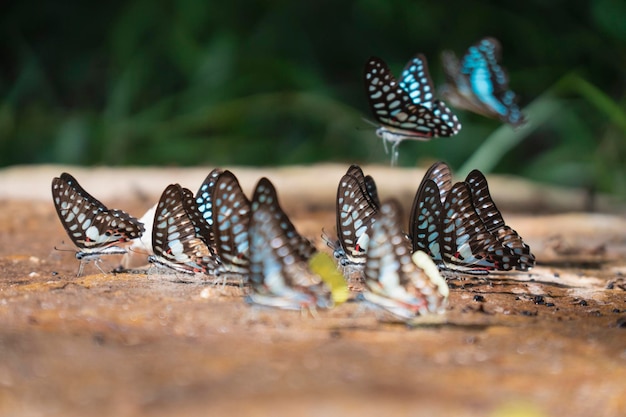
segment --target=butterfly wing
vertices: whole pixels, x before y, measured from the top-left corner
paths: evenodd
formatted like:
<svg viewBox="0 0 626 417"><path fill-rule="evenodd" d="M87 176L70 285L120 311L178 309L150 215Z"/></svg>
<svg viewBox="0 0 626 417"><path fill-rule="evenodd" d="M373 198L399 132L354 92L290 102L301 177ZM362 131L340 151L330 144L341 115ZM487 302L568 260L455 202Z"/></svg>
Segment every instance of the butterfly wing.
<svg viewBox="0 0 626 417"><path fill-rule="evenodd" d="M203 233L207 233L207 239L210 247L215 247L215 235L213 230L214 224L213 213L214 209L213 202L213 194L217 180L223 171L218 168L214 168L207 176L197 191L195 196L197 208L208 227L207 229L203 230Z"/></svg>
<svg viewBox="0 0 626 417"><path fill-rule="evenodd" d="M289 218L282 209L279 203L277 194L274 186L268 178L261 178L257 184L251 205L253 211L263 204L270 211L277 224L281 227L286 238L288 239L290 247L294 249L300 260L308 260L317 250L313 244L307 239L301 236L296 230Z"/></svg>
<svg viewBox="0 0 626 417"><path fill-rule="evenodd" d="M248 298L250 302L279 308L299 310L305 308L330 307L332 303L330 291L316 274L309 271L307 261L302 257L301 250L294 242L302 240L287 235L296 232L286 215L277 213L282 212L277 200L273 185L266 178L262 178L257 185L251 206L251 217L249 226L250 268L250 280L252 291Z"/></svg>
<svg viewBox="0 0 626 417"><path fill-rule="evenodd" d="M443 136L451 136L459 132L451 128L441 117L449 117L447 112L434 103L429 107L415 103L410 96L398 83L383 60L376 57L371 57L366 64L364 73L366 94L372 111L377 121L398 136L404 138L419 139ZM436 111L441 112L437 116Z"/></svg>
<svg viewBox="0 0 626 417"><path fill-rule="evenodd" d="M431 110L436 118L441 121L441 125L437 126L437 132L432 136L452 136L460 131L461 125L458 119L446 105L439 100L436 100L434 94L435 90L428 69L427 61L424 55L418 54L409 61L403 70L399 84L400 88L406 91L415 105L423 106Z"/></svg>
<svg viewBox="0 0 626 417"><path fill-rule="evenodd" d="M339 244L335 256L340 258L340 262L345 265L350 264L362 265L365 261L366 251L366 245L368 238L368 229L374 220L374 216L379 210L374 198L368 193L364 177L360 168L352 166L339 182L337 193L337 203L336 207L337 215L336 225Z"/></svg>
<svg viewBox="0 0 626 417"><path fill-rule="evenodd" d="M439 263L443 262L442 247L443 232L442 227L443 205L440 199L440 191L435 182L425 175L415 195L410 215L409 224L409 230L413 246L413 251L422 251L430 255L435 261Z"/></svg>
<svg viewBox="0 0 626 417"><path fill-rule="evenodd" d="M469 186L462 181L454 185L447 197L444 205L442 227L443 235L441 251L446 264L451 264L461 269L478 271L501 270L509 270L513 268L515 261L509 248L505 247L489 232L480 218L474 207Z"/></svg>
<svg viewBox="0 0 626 417"><path fill-rule="evenodd" d="M444 203L448 193L452 187L452 174L449 166L444 162L440 161L433 164L427 171L424 176L424 178L434 181L437 186L439 190L442 204Z"/></svg>
<svg viewBox="0 0 626 417"><path fill-rule="evenodd" d="M150 261L173 269L180 272L191 274L199 272L207 274L214 273L218 265L216 258L204 241L196 234L196 228L190 218L186 207L195 203L195 199L191 191L184 189L179 184L172 184L167 187L162 194L156 208L152 232L152 241L154 256L150 257Z"/></svg>
<svg viewBox="0 0 626 417"><path fill-rule="evenodd" d="M58 215L67 233L76 246L84 252L94 251L140 237L145 230L143 224L122 210L110 210L81 187L74 177L67 173L63 173L60 177L52 179L52 191L53 201Z"/></svg>
<svg viewBox="0 0 626 417"><path fill-rule="evenodd" d="M367 260L364 271L367 290L363 295L365 299L374 303L403 319L410 319L416 316L436 312L443 312L448 292L447 285L435 267L429 268L427 273L416 265L412 258L411 245L401 230L400 223L402 218L400 205L397 201L392 200L382 205L376 221L372 224L368 250Z"/></svg>
<svg viewBox="0 0 626 417"><path fill-rule="evenodd" d="M516 269L527 270L533 267L535 263L535 257L531 252L529 246L525 244L517 232L505 224L504 220L501 213L497 207L490 194L487 181L483 174L478 170L474 170L468 174L465 181L470 187L473 203L477 213L489 232L494 236L505 246L509 248L517 259Z"/></svg>
<svg viewBox="0 0 626 417"><path fill-rule="evenodd" d="M220 174L215 183L215 188L213 194L213 203L214 211L213 215L216 250L226 272L246 274L249 268L249 253L248 226L250 219L250 202L243 192L235 175L227 170Z"/></svg>

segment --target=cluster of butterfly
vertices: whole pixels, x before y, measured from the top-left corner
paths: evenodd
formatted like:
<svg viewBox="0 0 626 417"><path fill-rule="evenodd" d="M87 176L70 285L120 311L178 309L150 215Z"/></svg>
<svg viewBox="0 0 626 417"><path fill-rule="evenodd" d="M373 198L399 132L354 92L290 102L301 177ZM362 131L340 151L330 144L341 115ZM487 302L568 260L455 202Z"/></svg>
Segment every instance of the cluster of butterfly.
<svg viewBox="0 0 626 417"><path fill-rule="evenodd" d="M463 181L452 184L452 175L449 166L442 162L437 162L428 169L415 195L409 221L408 234L403 234L402 244L410 247L412 252L422 251L428 254L441 270L482 275L494 271L508 271L512 270L527 271L535 265L535 258L518 233L507 225L490 195L487 180L479 170L473 170ZM337 193L337 242L328 242L341 266L352 271L367 268L372 230L382 209L374 180L371 176L365 176L359 166L353 165L341 179Z"/></svg>
<svg viewBox="0 0 626 417"><path fill-rule="evenodd" d="M153 264L171 269L181 274L215 276L233 274L248 282L251 290L247 298L252 303L286 309L329 308L337 301L345 300L346 284L330 257L318 252L312 243L300 235L281 207L273 184L266 178L259 179L251 201L244 194L235 175L215 168L207 177L196 194L177 184L168 185L157 204L140 221L121 210L110 210L83 189L69 173L52 180L53 201L60 219L71 239L79 249L75 257L80 260L79 276L86 261L99 260L101 255L126 253L126 249L117 245L137 238L154 253L147 258ZM381 204L373 178L365 175L359 166L352 165L339 183L337 195L337 241L330 243L341 266L358 270L362 275L365 286L362 298L404 320L444 310L448 294L447 285L438 268L473 273L483 273L496 270L527 270L534 265L534 257L517 233L505 224L489 193L486 179L476 170L464 181L452 186L450 169L441 161L430 168L419 187L412 210L408 236L403 232L400 204L393 199ZM333 272L339 276L340 284L332 277ZM145 232L151 221L151 233Z"/></svg>
<svg viewBox="0 0 626 417"><path fill-rule="evenodd" d="M75 257L81 261L78 274L82 274L84 262L95 260L97 265L101 255L126 253L126 249L117 245L136 239L143 241L138 246L152 251L147 261L157 266L169 268L179 274L217 276L224 274L233 274L250 283L252 291L248 298L252 303L295 309L332 306L331 292L316 274L307 269L307 261L317 250L308 240L299 235L279 204L274 185L265 177L257 183L252 202L245 196L236 177L229 171L215 169L207 177L196 194L177 184L169 185L162 194L157 205L142 218L143 222L120 210L110 210L99 201L84 190L70 174L64 173L52 181L53 201L60 219L70 237L79 250ZM151 233L147 238L146 228L152 216Z"/></svg>
<svg viewBox="0 0 626 417"><path fill-rule="evenodd" d="M441 101L435 98L435 89L429 74L425 55L418 54L408 62L401 74L400 82L396 80L383 60L373 56L367 61L364 72L365 88L371 110L380 126L375 133L383 140L386 151L388 141L392 148L392 166L397 163L399 142L407 139L427 141L435 137L448 137L456 135L461 129L461 125L456 115ZM498 63L501 53L500 43L495 38L487 37L470 47L460 61L453 52L445 51L442 55L443 66L447 82L442 91L442 97L456 107L474 112L489 117L496 118L515 127L525 124L524 117L515 101L515 94L508 88L508 75Z"/></svg>

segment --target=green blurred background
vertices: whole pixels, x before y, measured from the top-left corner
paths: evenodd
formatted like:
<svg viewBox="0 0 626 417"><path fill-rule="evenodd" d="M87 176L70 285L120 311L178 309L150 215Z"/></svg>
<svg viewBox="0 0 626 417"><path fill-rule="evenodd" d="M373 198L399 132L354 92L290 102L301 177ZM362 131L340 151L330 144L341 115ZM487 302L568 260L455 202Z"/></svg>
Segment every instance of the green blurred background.
<svg viewBox="0 0 626 417"><path fill-rule="evenodd" d="M439 53L450 48L458 54L485 35L496 36L503 44L503 66L508 69L512 86L532 123L518 132L498 122L458 110L464 129L455 137L423 143L404 141L400 146L400 166L424 165L435 159L444 159L461 172L471 168L526 176L533 179L626 195L626 2L622 0L448 1L444 2L355 0L347 1L228 0L128 1L91 2L68 0L62 2L25 0L6 3L1 7L0 140L0 166L37 163L129 165L276 165L327 162L389 163L382 144L363 117L371 118L363 88L362 73L365 60L373 54L386 60L397 75L414 53L425 52L436 86L443 82Z"/></svg>

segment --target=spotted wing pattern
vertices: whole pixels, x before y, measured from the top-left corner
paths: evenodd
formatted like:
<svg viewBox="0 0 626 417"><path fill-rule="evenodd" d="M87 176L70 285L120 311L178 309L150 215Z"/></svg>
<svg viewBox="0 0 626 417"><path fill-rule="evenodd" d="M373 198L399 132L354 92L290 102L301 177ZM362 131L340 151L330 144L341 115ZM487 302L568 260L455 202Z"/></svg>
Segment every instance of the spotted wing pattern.
<svg viewBox="0 0 626 417"><path fill-rule="evenodd" d="M479 274L494 270L510 270L516 265L516 259L509 247L503 245L501 241L491 234L479 216L474 206L469 186L463 182L456 183L451 189L442 204L438 186L433 180L425 177L419 187L414 200L409 223L409 229L414 251L422 250L429 255L443 268Z"/></svg>
<svg viewBox="0 0 626 417"><path fill-rule="evenodd" d="M433 164L427 171L423 177L431 180L435 182L439 190L442 204L445 202L447 195L452 187L452 175L450 167L444 162L440 161Z"/></svg>
<svg viewBox="0 0 626 417"><path fill-rule="evenodd" d="M278 204L274 187L268 179L262 178L257 185L251 205L251 217L249 227L250 267L250 282L252 290L247 300L251 303L285 309L299 310L307 308L312 310L316 307L326 308L332 306L331 292L318 276L310 271L302 249L304 239L297 232Z"/></svg>
<svg viewBox="0 0 626 417"><path fill-rule="evenodd" d="M433 88L428 74L425 57L421 54L412 59L404 70L402 83L398 83L383 60L372 56L368 61L365 68L365 88L371 109L377 121L382 125L381 129L385 129L398 135L402 135L404 139L427 140L434 137L451 136L457 133L460 129L460 125L455 115L441 102L433 98Z"/></svg>
<svg viewBox="0 0 626 417"><path fill-rule="evenodd" d="M413 251L422 251L430 255L439 264L443 263L443 258L441 244L441 240L443 236L442 225L443 207L443 203L440 198L440 192L435 182L431 179L425 176L421 183L415 196L410 214L409 227L409 232L412 239Z"/></svg>
<svg viewBox="0 0 626 417"><path fill-rule="evenodd" d="M296 231L295 227L288 217L282 209L279 203L277 194L274 186L268 178L262 178L257 185L251 206L252 212L262 204L271 212L278 225L280 226L289 242L290 247L293 248L300 259L306 261L317 251L314 245L307 239L303 237Z"/></svg>
<svg viewBox="0 0 626 417"><path fill-rule="evenodd" d="M334 248L334 256L340 260L341 265L363 265L365 261L368 234L368 230L374 220L374 215L378 212L379 204L375 183L372 177L365 177L361 168L356 165L352 165L341 179L338 186L336 205L336 225L338 241Z"/></svg>
<svg viewBox="0 0 626 417"><path fill-rule="evenodd" d="M198 219L202 216L198 211L193 193L177 184L172 184L167 187L162 194L156 208L152 232L152 242L154 255L149 257L149 261L154 264L167 267L179 272L190 274L199 273L216 274L219 263L215 255L202 237L198 235L197 229L192 218Z"/></svg>
<svg viewBox="0 0 626 417"><path fill-rule="evenodd" d="M501 47L499 41L494 38L487 37L470 47L460 62L453 52L445 51L442 55L443 67L446 75L447 83L443 91L444 99L449 100L452 105L486 116L499 119L516 127L525 124L524 116L516 103L516 97L514 92L510 90L508 85L509 79L505 71L498 63L501 53Z"/></svg>
<svg viewBox="0 0 626 417"><path fill-rule="evenodd" d="M250 218L250 202L243 192L235 175L227 170L220 174L215 183L215 188L213 194L213 208L214 228L216 251L222 264L222 271L231 273L247 274L249 267L249 253L248 226Z"/></svg>
<svg viewBox="0 0 626 417"><path fill-rule="evenodd" d="M124 254L126 250L115 245L141 237L144 231L144 226L140 221L121 210L110 210L81 187L74 177L67 173L63 173L52 180L52 197L59 218L72 242L79 248L75 258L81 260L98 259L99 255L110 254ZM82 262L78 274L82 273Z"/></svg>
<svg viewBox="0 0 626 417"><path fill-rule="evenodd" d="M421 251L416 252L412 257L411 243L403 232L400 225L402 217L400 204L395 199L382 204L376 220L371 227L371 237L369 241L367 252L367 260L364 271L367 290L362 294L365 299L385 309L401 319L407 320L419 315L431 313L440 313L444 311L448 294L448 287L431 259ZM416 265L416 258L420 266Z"/></svg>
<svg viewBox="0 0 626 417"><path fill-rule="evenodd" d="M452 188L446 199L444 206L442 221L442 234L441 246L444 263L454 265L459 268L467 268L475 270L511 270L514 265L514 259L509 249L501 244L487 229L475 210L469 186L463 182L458 182Z"/></svg>
<svg viewBox="0 0 626 417"><path fill-rule="evenodd" d="M213 230L214 224L213 213L214 209L213 202L213 194L216 182L219 177L223 172L220 168L214 168L207 176L196 193L195 197L198 210L201 214L208 227L204 233L209 233L207 237L211 247L215 247L215 235Z"/></svg>
<svg viewBox="0 0 626 417"><path fill-rule="evenodd" d="M484 175L478 170L474 170L466 177L465 181L470 187L473 203L477 213L485 225L488 231L499 240L502 244L510 249L517 262L514 267L517 269L525 271L533 267L535 263L535 258L528 245L524 243L521 237L515 230L506 225L501 213L498 209L490 194L487 181Z"/></svg>

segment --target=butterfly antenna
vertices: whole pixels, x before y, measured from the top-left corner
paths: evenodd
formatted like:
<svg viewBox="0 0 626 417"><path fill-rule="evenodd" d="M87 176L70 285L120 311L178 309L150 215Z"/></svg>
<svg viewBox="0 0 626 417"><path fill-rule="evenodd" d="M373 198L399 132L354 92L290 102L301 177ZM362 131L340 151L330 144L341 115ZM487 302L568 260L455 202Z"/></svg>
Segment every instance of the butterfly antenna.
<svg viewBox="0 0 626 417"><path fill-rule="evenodd" d="M379 126L379 125L372 121L364 117L361 119L368 124L376 128L376 130Z"/></svg>

